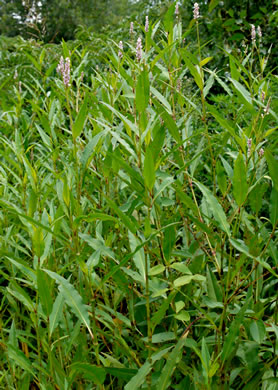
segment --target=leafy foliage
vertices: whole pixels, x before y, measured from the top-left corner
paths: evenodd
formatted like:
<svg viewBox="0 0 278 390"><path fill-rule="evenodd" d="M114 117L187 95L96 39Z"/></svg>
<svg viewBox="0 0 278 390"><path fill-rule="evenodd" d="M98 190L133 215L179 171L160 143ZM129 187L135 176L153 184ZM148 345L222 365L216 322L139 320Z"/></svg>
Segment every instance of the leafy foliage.
<svg viewBox="0 0 278 390"><path fill-rule="evenodd" d="M122 55L118 55L120 47L113 41L94 40L88 31L86 40L82 40L82 30L77 41L53 45L18 39L1 38L1 48L11 47L11 52L2 50L0 92L1 156L0 176L1 326L1 385L6 388L150 389L275 389L277 385L277 225L278 221L277 202L277 76L272 72L265 73L266 57L256 44L248 44L246 57L222 50L223 61L230 67L217 70L218 59L207 53L208 48L202 40L202 19L193 20L185 31L172 3L163 20L151 21L147 33L143 25L135 24L135 33L123 40ZM71 59L70 87L56 68L61 55ZM143 42L142 60L135 55L138 36ZM196 40L184 41L190 34L196 34Z"/></svg>

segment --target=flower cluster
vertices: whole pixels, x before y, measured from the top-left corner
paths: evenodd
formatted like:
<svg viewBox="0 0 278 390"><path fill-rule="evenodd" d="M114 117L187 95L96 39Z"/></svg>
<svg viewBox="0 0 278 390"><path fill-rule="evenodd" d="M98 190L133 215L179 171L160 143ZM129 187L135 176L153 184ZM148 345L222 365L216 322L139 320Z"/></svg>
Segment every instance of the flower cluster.
<svg viewBox="0 0 278 390"><path fill-rule="evenodd" d="M61 55L60 61L57 67L57 73L62 75L63 79L63 82L66 87L70 86L70 60L68 56L64 61L64 59Z"/></svg>
<svg viewBox="0 0 278 390"><path fill-rule="evenodd" d="M118 56L120 59L123 57L123 43L121 40L119 43L119 47Z"/></svg>
<svg viewBox="0 0 278 390"><path fill-rule="evenodd" d="M178 18L179 12L179 5L177 1L175 9L175 14Z"/></svg>
<svg viewBox="0 0 278 390"><path fill-rule="evenodd" d="M140 62L142 58L142 41L140 37L139 37L137 41L136 52L136 58L138 62Z"/></svg>
<svg viewBox="0 0 278 390"><path fill-rule="evenodd" d="M133 36L134 32L134 26L133 22L130 22L130 32L131 38Z"/></svg>
<svg viewBox="0 0 278 390"><path fill-rule="evenodd" d="M251 28L251 39L253 44L255 44L256 38L256 30L254 25L252 23Z"/></svg>
<svg viewBox="0 0 278 390"><path fill-rule="evenodd" d="M200 16L199 13L199 5L196 1L196 3L194 3L193 16L196 21Z"/></svg>
<svg viewBox="0 0 278 390"><path fill-rule="evenodd" d="M146 16L145 25L145 32L148 32L149 30L149 21L148 16Z"/></svg>

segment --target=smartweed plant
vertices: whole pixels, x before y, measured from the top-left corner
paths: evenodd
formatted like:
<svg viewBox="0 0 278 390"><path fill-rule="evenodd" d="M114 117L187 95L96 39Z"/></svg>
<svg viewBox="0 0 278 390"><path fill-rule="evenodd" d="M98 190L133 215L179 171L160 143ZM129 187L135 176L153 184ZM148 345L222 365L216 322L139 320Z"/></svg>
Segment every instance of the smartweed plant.
<svg viewBox="0 0 278 390"><path fill-rule="evenodd" d="M203 23L201 7L195 2L191 24L184 29L177 4L172 4L163 20L155 22L147 17L144 25L131 24L129 38L119 37L117 42L107 41L99 52L90 40L43 46L33 41L13 40L14 51L1 60L2 76L0 88L1 108L0 116L1 136L0 177L1 325L0 386L4 389L158 389L254 389L277 390L277 267L278 177L277 144L277 76L266 70L266 58L262 56L254 27L244 56L226 48L221 51L229 69L215 69L213 55L207 55L207 41L200 34L199 26Z"/></svg>

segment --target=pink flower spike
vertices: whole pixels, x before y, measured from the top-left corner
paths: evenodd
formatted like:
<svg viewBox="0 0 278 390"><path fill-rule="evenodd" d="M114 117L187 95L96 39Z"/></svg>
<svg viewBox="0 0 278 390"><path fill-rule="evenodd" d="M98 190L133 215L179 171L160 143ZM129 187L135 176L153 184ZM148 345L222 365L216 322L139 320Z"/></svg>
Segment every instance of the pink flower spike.
<svg viewBox="0 0 278 390"><path fill-rule="evenodd" d="M199 5L196 1L196 3L194 3L193 16L196 21L200 16L199 13Z"/></svg>
<svg viewBox="0 0 278 390"><path fill-rule="evenodd" d="M145 25L145 32L148 32L149 30L149 23L148 16L146 16Z"/></svg>
<svg viewBox="0 0 278 390"><path fill-rule="evenodd" d="M140 37L139 37L137 41L136 52L136 58L138 62L140 62L142 58L142 41Z"/></svg>
<svg viewBox="0 0 278 390"><path fill-rule="evenodd" d="M123 43L121 40L119 43L119 48L118 57L121 59L123 56Z"/></svg>

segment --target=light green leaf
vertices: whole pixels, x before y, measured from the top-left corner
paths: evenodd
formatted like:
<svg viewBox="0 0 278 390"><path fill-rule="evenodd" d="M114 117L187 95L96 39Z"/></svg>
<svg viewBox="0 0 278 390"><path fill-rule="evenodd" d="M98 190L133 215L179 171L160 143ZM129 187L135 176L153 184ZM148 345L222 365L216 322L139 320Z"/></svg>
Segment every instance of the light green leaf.
<svg viewBox="0 0 278 390"><path fill-rule="evenodd" d="M12 344L8 344L8 355L9 359L13 360L17 365L19 367L24 370L28 372L34 377L36 378L36 375L34 370L30 361L21 350L20 351L17 347L10 345Z"/></svg>
<svg viewBox="0 0 278 390"><path fill-rule="evenodd" d="M238 81L231 78L230 79L230 80L234 86L241 100L244 104L248 111L252 113L256 113L255 105L254 107L253 104L252 98L250 94L243 85L238 82Z"/></svg>
<svg viewBox="0 0 278 390"><path fill-rule="evenodd" d="M167 100L156 88L152 87L150 88L152 93L162 104L168 113L168 114L172 115L172 111L171 106Z"/></svg>
<svg viewBox="0 0 278 390"><path fill-rule="evenodd" d="M97 152L96 147L98 143L106 133L106 130L104 130L94 136L89 142L82 153L81 158L81 164L83 169L85 169L88 165L91 160L95 154Z"/></svg>
<svg viewBox="0 0 278 390"><path fill-rule="evenodd" d="M174 287L178 287L188 284L192 281L193 277L193 275L187 275L180 277L175 280L174 283Z"/></svg>
<svg viewBox="0 0 278 390"><path fill-rule="evenodd" d="M54 272L44 269L45 272L58 283L60 287L60 291L61 291L67 303L72 309L76 315L82 322L87 328L92 339L93 339L93 335L90 328L90 323L89 314L86 306L83 302L81 297L75 288L65 279L61 276Z"/></svg>
<svg viewBox="0 0 278 390"><path fill-rule="evenodd" d="M49 318L49 330L50 336L52 335L57 326L59 322L63 312L64 298L62 292L60 292L57 297L55 301L53 306L52 311Z"/></svg>
<svg viewBox="0 0 278 390"><path fill-rule="evenodd" d="M278 192L278 162L274 157L269 150L265 150L265 155L267 162L269 170L269 174L270 174L272 181L273 179L274 186L277 192Z"/></svg>
<svg viewBox="0 0 278 390"><path fill-rule="evenodd" d="M270 198L269 209L270 207L270 220L273 226L274 227L278 222L278 192L273 186Z"/></svg>
<svg viewBox="0 0 278 390"><path fill-rule="evenodd" d="M155 181L155 170L154 161L151 149L152 148L148 147L145 154L144 167L143 171L143 175L146 187L151 192L153 188Z"/></svg>
<svg viewBox="0 0 278 390"><path fill-rule="evenodd" d="M150 89L149 77L148 73L146 69L144 69L139 75L137 80L136 89L136 108L139 112L143 112L147 107L148 106Z"/></svg>
<svg viewBox="0 0 278 390"><path fill-rule="evenodd" d="M152 276L153 276L163 273L165 269L165 266L161 264L160 264L158 265L157 265L153 267L149 270L149 275Z"/></svg>
<svg viewBox="0 0 278 390"><path fill-rule="evenodd" d="M241 152L239 152L237 159L236 158L234 166L233 183L233 193L238 206L241 206L245 201L247 196L248 190L248 186L246 172L246 168L243 157Z"/></svg>
<svg viewBox="0 0 278 390"><path fill-rule="evenodd" d="M44 313L48 316L51 314L53 306L52 298L51 293L51 280L47 274L40 269L38 267L37 272L37 283L39 296L42 306Z"/></svg>
<svg viewBox="0 0 278 390"><path fill-rule="evenodd" d="M265 326L263 321L259 319L260 320L252 320L252 322L250 326L250 332L252 337L257 343L261 344L265 338L266 332Z"/></svg>
<svg viewBox="0 0 278 390"><path fill-rule="evenodd" d="M165 365L163 369L157 385L156 388L158 390L165 390L170 386L171 382L171 377L181 357L180 355L181 351L185 344L188 333L189 332L185 332L179 340L172 352L170 353L168 357Z"/></svg>
<svg viewBox="0 0 278 390"><path fill-rule="evenodd" d="M219 223L221 229L230 237L231 235L229 225L222 207L219 203L216 197L212 194L210 190L202 184L196 181L193 182L199 187L199 188L205 197L212 211L216 221Z"/></svg>
<svg viewBox="0 0 278 390"><path fill-rule="evenodd" d="M82 374L83 377L91 382L100 386L102 386L105 380L106 374L105 370L104 368L95 366L88 363L83 363L77 362L79 363L75 363L70 366L71 371L70 376L74 376L78 374Z"/></svg>
<svg viewBox="0 0 278 390"><path fill-rule="evenodd" d="M76 139L82 132L86 122L88 110L88 95L86 95L83 103L78 114L76 119L73 125L72 132L73 138Z"/></svg>

